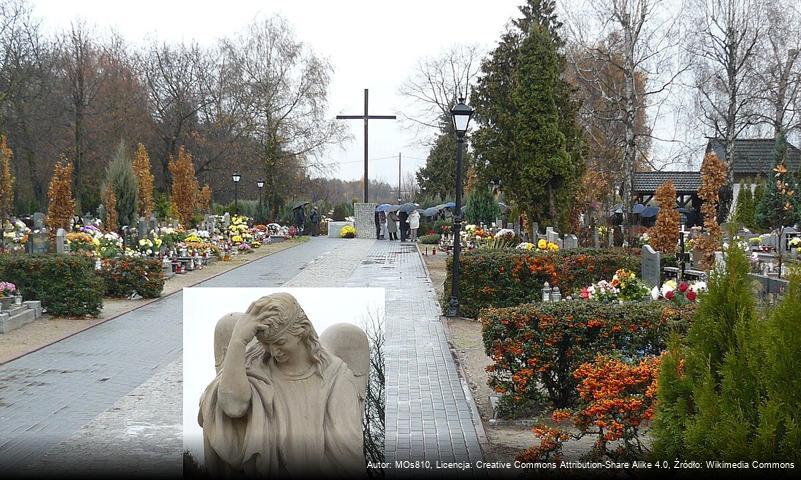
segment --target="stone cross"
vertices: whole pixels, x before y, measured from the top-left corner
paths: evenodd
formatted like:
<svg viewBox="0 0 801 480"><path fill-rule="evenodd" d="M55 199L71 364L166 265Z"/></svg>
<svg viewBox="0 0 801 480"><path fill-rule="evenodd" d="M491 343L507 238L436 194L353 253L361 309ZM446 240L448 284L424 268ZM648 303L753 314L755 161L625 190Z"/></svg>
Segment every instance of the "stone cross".
<svg viewBox="0 0 801 480"><path fill-rule="evenodd" d="M33 229L35 230L39 230L44 229L44 222L45 216L43 213L39 212L35 212L33 215L33 219L34 225Z"/></svg>
<svg viewBox="0 0 801 480"><path fill-rule="evenodd" d="M661 285L661 256L660 252L656 251L649 245L645 245L641 250L641 277L643 282L650 288Z"/></svg>

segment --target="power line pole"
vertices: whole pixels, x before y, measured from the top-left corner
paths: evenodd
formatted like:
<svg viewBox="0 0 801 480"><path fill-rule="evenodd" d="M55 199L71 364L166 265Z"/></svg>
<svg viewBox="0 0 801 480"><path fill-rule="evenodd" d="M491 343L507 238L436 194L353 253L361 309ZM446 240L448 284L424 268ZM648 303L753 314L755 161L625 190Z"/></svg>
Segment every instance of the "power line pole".
<svg viewBox="0 0 801 480"><path fill-rule="evenodd" d="M401 152L399 152L398 157L398 200L400 203L401 197Z"/></svg>
<svg viewBox="0 0 801 480"><path fill-rule="evenodd" d="M368 186L369 182L368 173L368 121L372 119L396 119L396 116L392 115L368 115L368 89L364 89L364 115L338 115L336 119L360 119L364 120L364 198L363 202L368 203Z"/></svg>

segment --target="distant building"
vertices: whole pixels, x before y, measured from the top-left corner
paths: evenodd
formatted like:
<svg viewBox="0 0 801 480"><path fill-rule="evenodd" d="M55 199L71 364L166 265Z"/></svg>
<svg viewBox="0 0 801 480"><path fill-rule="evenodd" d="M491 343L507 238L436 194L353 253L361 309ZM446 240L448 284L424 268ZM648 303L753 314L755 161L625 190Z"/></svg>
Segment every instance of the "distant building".
<svg viewBox="0 0 801 480"><path fill-rule="evenodd" d="M633 184L633 193L639 204L648 205L652 200L656 189L667 180L672 180L677 191L677 205L687 216L687 224L693 224L702 203L697 194L701 184L701 176L700 171L679 171L639 172L635 173ZM732 212L735 207L739 193L741 180L747 180L752 190L755 186L754 182L758 177L766 178L771 175L775 164L775 139L736 139L734 149L734 160L731 166L734 178ZM796 173L801 169L801 150L787 142L787 166L790 171ZM713 150L721 160L726 161L725 148L722 139L710 139L705 150L705 155Z"/></svg>

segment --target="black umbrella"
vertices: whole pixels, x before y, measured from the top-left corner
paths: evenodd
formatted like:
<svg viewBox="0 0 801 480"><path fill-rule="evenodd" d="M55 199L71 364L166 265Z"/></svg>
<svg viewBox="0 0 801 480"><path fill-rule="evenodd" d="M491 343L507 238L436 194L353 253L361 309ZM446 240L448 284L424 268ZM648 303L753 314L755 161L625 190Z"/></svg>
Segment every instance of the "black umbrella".
<svg viewBox="0 0 801 480"><path fill-rule="evenodd" d="M305 201L297 204L293 207L293 210L297 209L302 208L306 205L310 203L309 201Z"/></svg>
<svg viewBox="0 0 801 480"><path fill-rule="evenodd" d="M401 206L399 210L403 212L409 213L415 210L419 207L419 205L412 203L406 203Z"/></svg>

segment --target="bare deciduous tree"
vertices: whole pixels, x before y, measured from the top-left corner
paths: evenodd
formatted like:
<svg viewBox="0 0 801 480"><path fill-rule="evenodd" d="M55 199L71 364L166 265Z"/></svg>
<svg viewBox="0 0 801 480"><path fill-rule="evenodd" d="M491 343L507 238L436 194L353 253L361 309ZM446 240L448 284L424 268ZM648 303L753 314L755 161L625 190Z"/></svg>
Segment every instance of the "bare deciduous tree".
<svg viewBox="0 0 801 480"><path fill-rule="evenodd" d="M730 205L733 180L733 170L731 166L735 141L744 131L757 122L756 112L758 107L758 83L755 77L754 61L757 53L760 37L764 32L764 2L760 0L694 0L691 4L690 14L698 26L692 34L688 52L694 56L695 72L695 84L698 94L698 104L702 120L711 130L711 134L723 141L728 169L727 192L721 198L721 205L724 210Z"/></svg>
<svg viewBox="0 0 801 480"><path fill-rule="evenodd" d="M654 123L660 120L660 106L669 95L677 80L689 67L679 56L679 46L681 38L679 16L681 11L668 11L660 0L602 0L580 9L571 4L571 10L565 13L571 40L599 61L618 71L623 83L614 89L601 87L612 104L619 106L613 114L603 113L603 120L618 123L623 127L622 160L623 179L622 194L624 209L624 228L629 231L634 172L639 163L646 162L651 153L642 148L653 138L652 128L643 129L639 123L643 116L643 110L651 108L650 121ZM594 82L600 86L603 81L601 75L595 75ZM592 72L584 72L586 78L592 80ZM641 79L644 86L640 89L637 84ZM581 15L589 11L591 15ZM603 73L603 68L595 73ZM674 139L657 139L671 141Z"/></svg>
<svg viewBox="0 0 801 480"><path fill-rule="evenodd" d="M423 130L432 129L439 130L441 119L450 117L450 110L458 98L468 98L470 89L479 72L481 51L477 45L458 45L448 49L436 57L428 57L419 61L410 77L404 81L399 90L400 93L411 100L417 110L411 115L401 113L402 117L416 127L419 135Z"/></svg>

